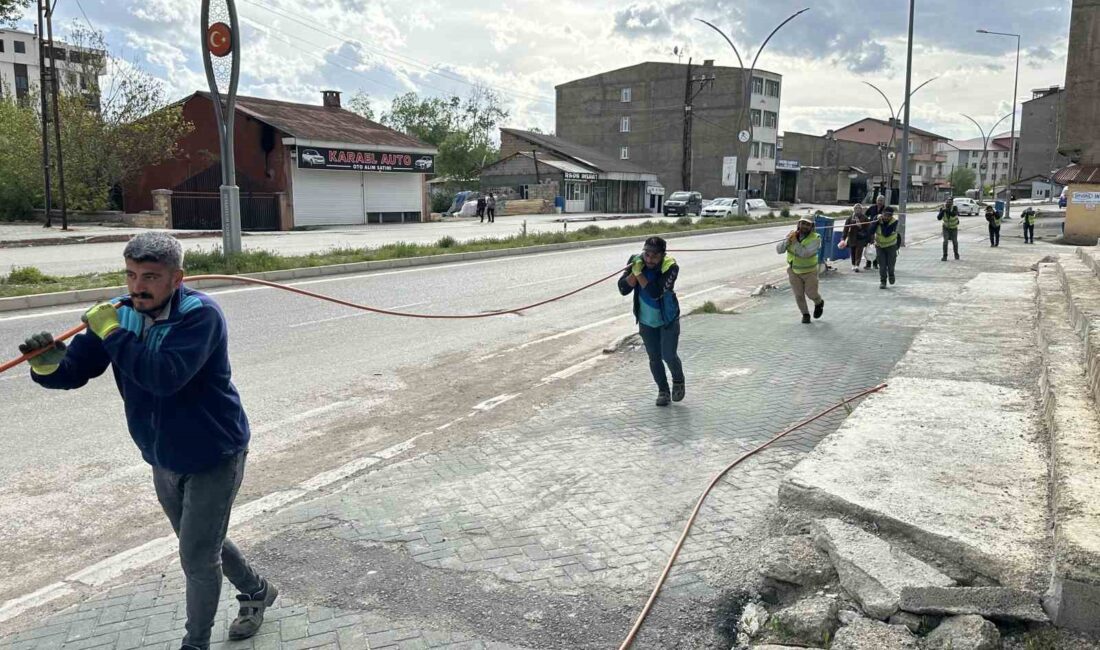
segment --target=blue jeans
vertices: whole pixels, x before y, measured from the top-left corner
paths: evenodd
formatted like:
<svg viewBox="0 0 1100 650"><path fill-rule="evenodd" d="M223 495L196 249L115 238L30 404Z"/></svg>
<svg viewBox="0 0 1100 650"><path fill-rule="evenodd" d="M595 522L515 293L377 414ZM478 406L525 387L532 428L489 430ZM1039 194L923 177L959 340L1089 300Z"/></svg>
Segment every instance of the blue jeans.
<svg viewBox="0 0 1100 650"><path fill-rule="evenodd" d="M181 474L159 467L153 467L154 486L160 503L178 537L180 562L186 579L186 634L182 642L203 649L208 648L213 624L218 609L223 573L241 593L252 594L263 588L263 581L251 567L237 548L226 536L232 506L243 477L247 452L244 451L201 473Z"/></svg>
<svg viewBox="0 0 1100 650"><path fill-rule="evenodd" d="M659 328L650 327L643 324L639 325L640 335L644 343L649 359L649 364L652 375L660 391L669 393L670 389L664 366L667 364L674 383L683 383L685 379L681 361L677 353L680 330L680 321L678 319L669 325Z"/></svg>

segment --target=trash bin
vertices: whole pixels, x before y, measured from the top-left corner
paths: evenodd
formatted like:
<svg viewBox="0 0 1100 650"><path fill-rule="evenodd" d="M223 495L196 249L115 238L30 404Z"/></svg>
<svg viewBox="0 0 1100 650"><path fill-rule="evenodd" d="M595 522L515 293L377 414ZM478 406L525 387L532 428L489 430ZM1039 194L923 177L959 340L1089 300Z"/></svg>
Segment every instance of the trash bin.
<svg viewBox="0 0 1100 650"><path fill-rule="evenodd" d="M998 215L1003 215L1005 207L1005 200L996 200L994 204L995 210Z"/></svg>
<svg viewBox="0 0 1100 650"><path fill-rule="evenodd" d="M824 264L826 260L840 259L836 255L838 252L847 254L847 251L837 251L835 247L840 240L834 237L835 219L818 214L814 217L815 230L820 236L822 240L821 246L819 252L819 264Z"/></svg>

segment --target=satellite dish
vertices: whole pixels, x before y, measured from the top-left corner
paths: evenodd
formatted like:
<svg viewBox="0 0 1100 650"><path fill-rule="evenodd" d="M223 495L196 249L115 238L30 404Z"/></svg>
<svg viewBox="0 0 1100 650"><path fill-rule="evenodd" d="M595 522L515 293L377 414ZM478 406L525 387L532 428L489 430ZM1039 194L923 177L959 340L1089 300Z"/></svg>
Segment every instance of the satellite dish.
<svg viewBox="0 0 1100 650"><path fill-rule="evenodd" d="M892 160L896 158L896 152L890 151L887 155L888 158Z"/></svg>

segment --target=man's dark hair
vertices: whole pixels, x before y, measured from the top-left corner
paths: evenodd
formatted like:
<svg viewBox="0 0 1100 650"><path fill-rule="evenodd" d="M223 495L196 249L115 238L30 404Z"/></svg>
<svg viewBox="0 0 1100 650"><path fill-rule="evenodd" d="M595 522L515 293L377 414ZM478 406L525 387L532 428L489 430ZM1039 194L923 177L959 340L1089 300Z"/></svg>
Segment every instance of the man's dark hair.
<svg viewBox="0 0 1100 650"><path fill-rule="evenodd" d="M656 250L658 252L665 253L667 249L667 243L663 238L655 236L647 239L644 243L643 248Z"/></svg>

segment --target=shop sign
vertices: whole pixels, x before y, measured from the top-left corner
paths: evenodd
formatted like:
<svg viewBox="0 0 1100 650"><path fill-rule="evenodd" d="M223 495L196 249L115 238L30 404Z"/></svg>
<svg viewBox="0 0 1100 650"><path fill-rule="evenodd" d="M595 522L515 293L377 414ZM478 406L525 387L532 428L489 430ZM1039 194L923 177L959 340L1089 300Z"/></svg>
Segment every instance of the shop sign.
<svg viewBox="0 0 1100 650"><path fill-rule="evenodd" d="M776 171L800 171L800 165L799 161L789 160L783 160L781 159L776 161L775 167Z"/></svg>
<svg viewBox="0 0 1100 650"><path fill-rule="evenodd" d="M598 179L598 173L576 172L564 171L564 180L594 181Z"/></svg>
<svg viewBox="0 0 1100 650"><path fill-rule="evenodd" d="M297 168L305 169L369 172L393 172L434 173L434 156L429 154L398 152L389 152L336 148L299 146Z"/></svg>
<svg viewBox="0 0 1100 650"><path fill-rule="evenodd" d="M1072 193L1072 202L1075 203L1095 204L1100 203L1100 192L1088 191L1076 191Z"/></svg>

